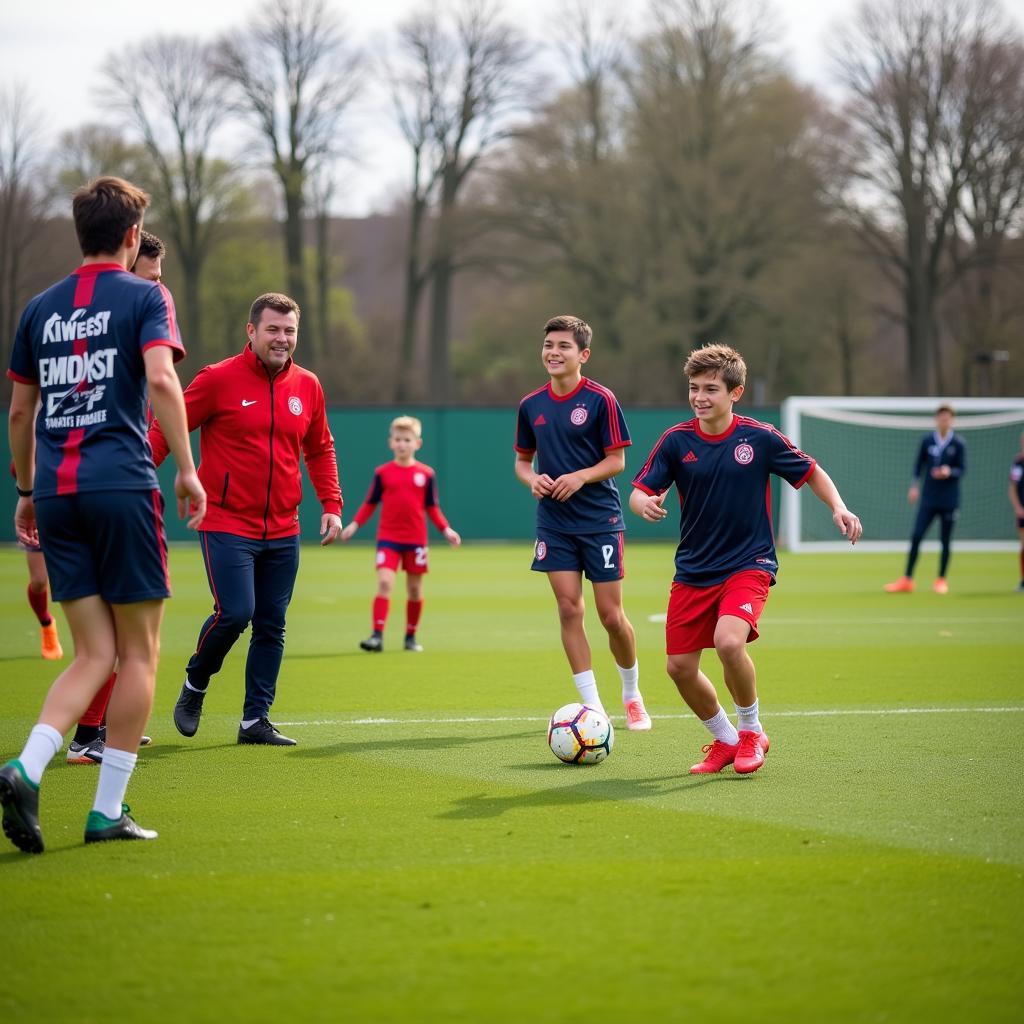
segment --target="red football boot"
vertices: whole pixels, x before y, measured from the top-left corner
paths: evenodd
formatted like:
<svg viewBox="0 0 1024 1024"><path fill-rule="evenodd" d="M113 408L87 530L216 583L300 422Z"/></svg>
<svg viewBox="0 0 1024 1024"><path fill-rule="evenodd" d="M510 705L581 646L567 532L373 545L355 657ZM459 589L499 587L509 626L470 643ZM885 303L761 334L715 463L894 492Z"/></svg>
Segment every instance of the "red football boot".
<svg viewBox="0 0 1024 1024"><path fill-rule="evenodd" d="M770 745L770 742L766 734L742 729L739 733L740 740L734 758L734 769L739 774L749 774L758 770L763 764Z"/></svg>
<svg viewBox="0 0 1024 1024"><path fill-rule="evenodd" d="M728 744L716 739L713 743L703 746L702 751L706 756L703 761L692 766L688 771L692 774L701 774L718 773L725 767L733 763L739 749L739 745Z"/></svg>

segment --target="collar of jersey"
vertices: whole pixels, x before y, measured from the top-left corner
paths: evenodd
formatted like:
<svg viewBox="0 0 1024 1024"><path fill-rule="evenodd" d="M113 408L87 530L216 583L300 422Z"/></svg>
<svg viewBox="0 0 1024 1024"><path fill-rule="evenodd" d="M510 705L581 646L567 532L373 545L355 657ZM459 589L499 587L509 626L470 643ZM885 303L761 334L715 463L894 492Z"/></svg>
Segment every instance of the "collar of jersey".
<svg viewBox="0 0 1024 1024"><path fill-rule="evenodd" d="M99 263L82 265L77 268L73 273L77 275L92 274L108 271L119 271L126 272L124 267L120 264L111 262L112 263Z"/></svg>
<svg viewBox="0 0 1024 1024"><path fill-rule="evenodd" d="M251 343L247 342L242 354L244 360L247 366L264 380L270 379L263 365L258 358L252 348ZM280 380L290 372L293 364L291 356L283 368L273 379L275 381Z"/></svg>
<svg viewBox="0 0 1024 1024"><path fill-rule="evenodd" d="M699 420L695 420L697 433L702 439L711 443L717 443L725 440L734 433L738 426L739 421L739 417L733 414L732 420L727 430L719 434L708 434L702 430Z"/></svg>
<svg viewBox="0 0 1024 1024"><path fill-rule="evenodd" d="M580 390L584 387L587 382L587 377L582 377L580 382L572 391L565 395L558 395L554 391L550 380L547 385L548 393L550 398L555 401L560 402L566 401L576 396Z"/></svg>

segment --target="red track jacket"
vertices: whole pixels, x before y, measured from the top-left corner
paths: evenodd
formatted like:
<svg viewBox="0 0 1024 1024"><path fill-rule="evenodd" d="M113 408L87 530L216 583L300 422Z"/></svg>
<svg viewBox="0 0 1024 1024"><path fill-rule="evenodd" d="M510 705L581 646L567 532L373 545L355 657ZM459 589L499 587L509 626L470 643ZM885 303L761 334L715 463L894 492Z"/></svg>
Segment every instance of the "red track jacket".
<svg viewBox="0 0 1024 1024"><path fill-rule="evenodd" d="M312 482L325 513L341 514L342 501L334 443L327 422L323 390L316 376L291 361L272 379L248 344L240 354L201 369L184 393L190 432L200 426L200 463L197 471L208 496L208 510L199 530L229 533L248 538L273 539L299 533L298 507L302 497L300 447ZM156 466L166 458L169 449L159 424L154 420L148 434Z"/></svg>

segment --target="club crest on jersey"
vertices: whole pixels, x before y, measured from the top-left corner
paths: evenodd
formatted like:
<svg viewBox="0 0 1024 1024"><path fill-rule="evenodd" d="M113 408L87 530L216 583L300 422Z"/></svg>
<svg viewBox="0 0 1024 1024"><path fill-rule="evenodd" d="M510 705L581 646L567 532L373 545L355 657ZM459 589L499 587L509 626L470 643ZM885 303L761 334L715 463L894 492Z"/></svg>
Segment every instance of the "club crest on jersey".
<svg viewBox="0 0 1024 1024"><path fill-rule="evenodd" d="M546 557L547 551L547 547L545 541L537 540L535 547L535 554L536 560L541 561Z"/></svg>
<svg viewBox="0 0 1024 1024"><path fill-rule="evenodd" d="M588 409L584 406L578 406L571 411L570 418L571 423L576 426L582 426L587 421L588 415Z"/></svg>
<svg viewBox="0 0 1024 1024"><path fill-rule="evenodd" d="M737 446L734 451L734 457L737 462L742 465L749 465L754 459L754 450L751 445L744 443Z"/></svg>
<svg viewBox="0 0 1024 1024"><path fill-rule="evenodd" d="M297 396L293 396L288 399L288 409L293 415L298 416L302 414L303 408L301 400Z"/></svg>
<svg viewBox="0 0 1024 1024"><path fill-rule="evenodd" d="M413 481L415 486L422 487L426 484L426 475L420 471L414 472Z"/></svg>

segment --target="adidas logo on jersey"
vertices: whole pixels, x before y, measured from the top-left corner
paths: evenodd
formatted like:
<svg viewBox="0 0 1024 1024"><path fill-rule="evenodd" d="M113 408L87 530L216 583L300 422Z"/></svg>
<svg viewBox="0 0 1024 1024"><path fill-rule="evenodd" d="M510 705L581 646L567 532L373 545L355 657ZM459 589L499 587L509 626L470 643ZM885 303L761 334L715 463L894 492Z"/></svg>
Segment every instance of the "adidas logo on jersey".
<svg viewBox="0 0 1024 1024"><path fill-rule="evenodd" d="M740 609L745 611L749 614L753 615L753 610L751 604L747 602L740 605Z"/></svg>
<svg viewBox="0 0 1024 1024"><path fill-rule="evenodd" d="M687 454L682 460L683 463L694 463L698 461L696 456L691 449Z"/></svg>
<svg viewBox="0 0 1024 1024"><path fill-rule="evenodd" d="M546 420L542 412L537 417L533 422L534 426L546 425Z"/></svg>

